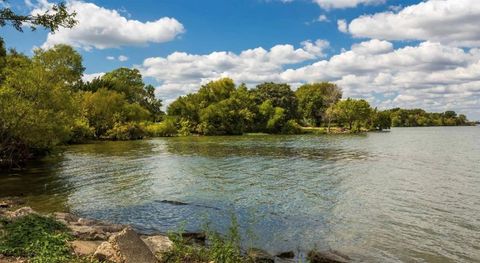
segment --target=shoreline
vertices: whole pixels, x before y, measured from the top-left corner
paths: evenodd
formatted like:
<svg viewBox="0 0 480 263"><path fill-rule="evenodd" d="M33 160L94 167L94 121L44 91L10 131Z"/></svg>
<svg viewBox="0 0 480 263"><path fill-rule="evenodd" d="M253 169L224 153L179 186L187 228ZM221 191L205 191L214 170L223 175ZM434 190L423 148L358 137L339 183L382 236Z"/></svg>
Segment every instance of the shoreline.
<svg viewBox="0 0 480 263"><path fill-rule="evenodd" d="M131 225L115 224L105 221L79 217L69 212L55 212L47 214L40 213L27 206L23 206L26 202L20 197L12 197L10 198L0 198L0 250L2 246L2 231L7 226L26 219L33 220L51 220L50 224L59 223L66 227L66 232L72 238L65 244L72 257L80 262L147 263L178 262L178 257L185 257L183 250L205 253L219 244L231 245L228 240L224 241L220 235L201 232L183 232L168 234L163 233L145 234L139 233ZM308 262L339 263L350 262L351 258L335 250L322 251L309 251L302 255L291 251L287 251L272 255L260 249L254 248L245 249L238 247L238 257L236 262L267 263L273 263L302 262L304 258ZM0 251L0 263L13 263L29 262L34 258L4 254ZM194 262L203 263L222 262L209 260L204 261L190 260L188 256L179 262ZM26 230L33 233L36 229L32 228ZM78 262L69 260L60 262ZM202 253L198 258L205 257ZM177 259L172 262L172 257Z"/></svg>

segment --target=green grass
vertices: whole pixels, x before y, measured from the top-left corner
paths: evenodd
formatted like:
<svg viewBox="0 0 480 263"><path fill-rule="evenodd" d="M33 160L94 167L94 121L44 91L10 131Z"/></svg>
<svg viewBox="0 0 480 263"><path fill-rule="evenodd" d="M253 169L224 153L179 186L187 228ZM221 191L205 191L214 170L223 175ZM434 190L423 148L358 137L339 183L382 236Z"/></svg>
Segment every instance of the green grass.
<svg viewBox="0 0 480 263"><path fill-rule="evenodd" d="M25 257L29 259L29 262L36 263L52 263L75 262L93 262L91 260L77 257L72 254L68 241L72 240L72 236L68 234L68 230L66 226L49 217L32 214L12 221L4 218L0 219L0 253L6 256Z"/></svg>
<svg viewBox="0 0 480 263"><path fill-rule="evenodd" d="M173 245L172 249L161 257L161 262L166 263L209 263L207 262L236 263L252 262L254 261L247 256L242 254L240 240L239 227L236 218L232 217L231 225L228 234L223 237L218 234L207 229L205 231L207 234L207 242L206 246L193 243L188 239L184 238L181 231L169 234L169 238L173 241Z"/></svg>

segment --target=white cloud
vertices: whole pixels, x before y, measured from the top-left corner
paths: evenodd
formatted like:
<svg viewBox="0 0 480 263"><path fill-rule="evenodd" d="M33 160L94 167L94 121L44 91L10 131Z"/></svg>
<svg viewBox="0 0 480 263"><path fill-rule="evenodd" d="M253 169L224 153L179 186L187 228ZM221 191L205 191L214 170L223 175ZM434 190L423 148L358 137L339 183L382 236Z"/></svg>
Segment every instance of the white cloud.
<svg viewBox="0 0 480 263"><path fill-rule="evenodd" d="M328 22L330 21L326 15L320 15L316 20L316 21L321 22Z"/></svg>
<svg viewBox="0 0 480 263"><path fill-rule="evenodd" d="M348 33L348 25L346 21L346 20L341 19L343 20L338 20L337 22L337 26L339 31L344 33Z"/></svg>
<svg viewBox="0 0 480 263"><path fill-rule="evenodd" d="M480 28L479 24L480 18L480 5L478 0L430 0L406 7L394 12L389 11L375 14L362 16L355 19L348 25L348 30L354 37L362 37L375 38L387 40L422 40L438 42L449 45L468 47L476 47L480 46Z"/></svg>
<svg viewBox="0 0 480 263"><path fill-rule="evenodd" d="M154 57L145 59L143 65L139 66L143 75L148 77L152 77L163 84L158 91L160 95L168 100L195 90L199 83L203 83L224 76L228 76L234 78L237 82L258 83L266 81L281 81L278 73L283 71L285 66L296 64L320 58L324 56L324 50L329 46L327 41L321 40L315 41L305 41L301 43L302 47L298 49L291 45L277 45L267 50L261 47L245 50L238 54L230 52L214 52L204 55L197 55L180 52L175 52L165 57Z"/></svg>
<svg viewBox="0 0 480 263"><path fill-rule="evenodd" d="M106 73L102 72L98 72L98 73L87 74L83 74L82 79L84 81L90 81L94 79L95 78L97 78L102 76Z"/></svg>
<svg viewBox="0 0 480 263"><path fill-rule="evenodd" d="M70 29L66 28L62 28L53 34L49 33L46 41L42 47L47 48L60 43L68 44L88 50L93 48L102 49L133 45L144 45L150 43L160 43L170 41L185 31L183 25L174 18L164 17L154 21L142 22L137 20L129 19L121 15L118 11L108 9L89 3L74 0L67 3L68 9L76 12L77 25ZM31 12L33 13L38 12L39 8Z"/></svg>
<svg viewBox="0 0 480 263"><path fill-rule="evenodd" d="M128 57L124 55L120 55L119 57L118 55L118 59L121 63L122 62L128 61L129 58Z"/></svg>
<svg viewBox="0 0 480 263"><path fill-rule="evenodd" d="M115 60L115 57L113 56L107 56L106 59L109 60Z"/></svg>
<svg viewBox="0 0 480 263"><path fill-rule="evenodd" d="M310 46L321 47L323 41L305 42L297 49L290 45L277 45L268 50L262 48L248 49L237 54L229 52L215 52L204 55L199 55L176 52L164 57L147 58L139 68L144 76L155 78L160 84L156 92L167 104L179 96L197 90L200 85L214 79L226 76L233 78L237 83L245 82L249 87L265 81L286 82L295 87L305 82L328 81L335 82L343 88L345 96L368 99L373 105L381 108L400 107L418 107L434 111L442 111L450 109L465 113L474 118L480 118L480 49L466 50L433 42L424 42L417 45L394 49L391 42L374 39L352 45L351 50L346 50L327 59L321 57L325 54ZM297 63L306 63L314 59L310 64L298 67Z"/></svg>
<svg viewBox="0 0 480 263"><path fill-rule="evenodd" d="M317 3L319 6L325 9L342 8L350 8L355 7L361 4L369 5L380 4L385 3L385 0L313 0L313 2Z"/></svg>

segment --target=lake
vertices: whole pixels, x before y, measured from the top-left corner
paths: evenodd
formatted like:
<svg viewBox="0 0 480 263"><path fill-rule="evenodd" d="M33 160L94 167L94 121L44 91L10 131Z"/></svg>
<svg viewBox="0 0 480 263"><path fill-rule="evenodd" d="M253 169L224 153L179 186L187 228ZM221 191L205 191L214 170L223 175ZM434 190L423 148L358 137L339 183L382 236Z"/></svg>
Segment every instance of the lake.
<svg viewBox="0 0 480 263"><path fill-rule="evenodd" d="M430 128L394 128L390 132L355 135L307 135L285 136L261 135L221 137L183 137L121 142L103 142L65 147L62 151L44 160L32 163L25 170L0 173L0 196L23 195L28 201L28 205L45 212L68 210L82 216L130 224L144 232L164 232L181 229L197 231L206 227L225 233L234 214L242 230L245 245L261 248L273 253L288 251L306 251L313 248L338 250L357 261L382 262L480 262L480 127L434 127Z"/></svg>

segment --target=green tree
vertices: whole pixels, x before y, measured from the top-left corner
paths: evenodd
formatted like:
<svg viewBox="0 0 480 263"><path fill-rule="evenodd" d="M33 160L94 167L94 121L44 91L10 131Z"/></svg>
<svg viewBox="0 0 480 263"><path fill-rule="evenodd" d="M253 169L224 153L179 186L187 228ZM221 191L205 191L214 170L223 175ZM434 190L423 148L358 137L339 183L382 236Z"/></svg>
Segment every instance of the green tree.
<svg viewBox="0 0 480 263"><path fill-rule="evenodd" d="M22 32L24 24L28 24L31 30L35 30L39 26L43 27L52 32L57 31L60 27L71 28L75 25L77 21L75 19L76 13L68 11L65 3L53 4L50 9L43 12L31 15L23 15L15 13L14 11L7 7L0 9L0 26L3 27L10 24L18 31ZM0 2L7 2L4 0Z"/></svg>
<svg viewBox="0 0 480 263"><path fill-rule="evenodd" d="M325 118L326 109L337 102L341 99L342 95L341 89L335 84L327 82L318 83L306 84L301 86L296 90L295 94L298 100L298 111L301 117L305 120L310 124L318 127Z"/></svg>
<svg viewBox="0 0 480 263"><path fill-rule="evenodd" d="M67 85L72 86L80 82L85 68L83 67L81 55L70 46L61 44L63 45L56 45L52 48L46 50L42 49L35 49L33 59L34 63L38 63L40 67L43 67L50 75L51 81L58 82L65 82Z"/></svg>
<svg viewBox="0 0 480 263"><path fill-rule="evenodd" d="M7 65L5 69L5 79L0 87L0 160L1 164L13 164L24 161L32 156L48 152L55 145L68 141L75 117L78 113L71 91L63 82L52 82L50 78L50 72L40 65L33 62L27 57L14 53L7 56Z"/></svg>
<svg viewBox="0 0 480 263"><path fill-rule="evenodd" d="M284 109L285 113L287 119L297 119L297 108L298 104L297 99L294 92L293 92L288 84L281 84L270 82L268 83L264 83L256 86L256 88L252 91L255 95L258 105L269 99L274 107L279 107Z"/></svg>
<svg viewBox="0 0 480 263"><path fill-rule="evenodd" d="M346 124L351 131L359 131L361 127L365 127L371 115L372 110L368 102L362 99L357 100L349 98L348 99L340 101L333 106L334 107L335 117L339 123Z"/></svg>

